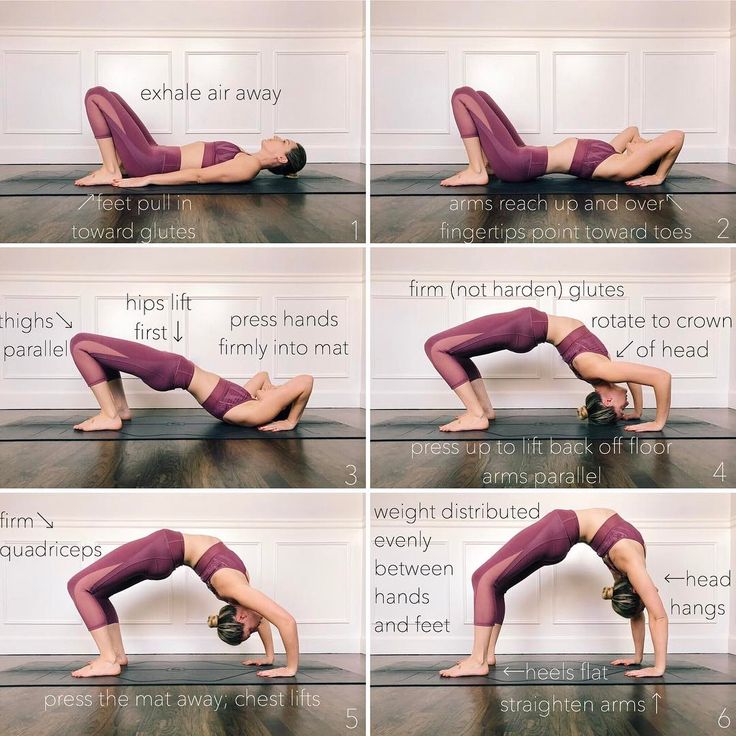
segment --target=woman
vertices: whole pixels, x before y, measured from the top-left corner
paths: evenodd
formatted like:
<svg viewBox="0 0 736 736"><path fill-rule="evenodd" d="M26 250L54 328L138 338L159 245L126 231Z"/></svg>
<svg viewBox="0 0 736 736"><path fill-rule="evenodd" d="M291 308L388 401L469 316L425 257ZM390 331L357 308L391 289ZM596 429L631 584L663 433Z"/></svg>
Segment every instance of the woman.
<svg viewBox="0 0 736 736"><path fill-rule="evenodd" d="M126 543L105 555L72 577L67 588L99 651L98 657L71 674L76 677L117 676L128 662L122 640L118 617L109 597L144 580L160 580L168 577L180 566L191 567L216 597L227 603L217 614L209 617L208 625L216 629L220 639L235 647L257 630L264 645L266 657L244 660L243 664L259 666L272 663L274 654L273 643L269 622L278 629L286 651L287 666L257 672L261 677L290 677L295 675L298 667L299 653L297 626L293 616L265 595L251 587L247 571L239 557L219 540L211 536L186 534L164 528L143 538Z"/></svg>
<svg viewBox="0 0 736 736"><path fill-rule="evenodd" d="M113 185L119 187L140 187L148 185L174 185L192 183L231 183L252 181L263 168L280 175L293 176L306 165L306 152L298 142L276 136L262 140L260 150L252 154L246 153L235 144L224 141L190 143L180 147L158 145L136 114L118 94L98 85L87 91L85 98L85 109L103 160L102 167L88 175L75 181L77 186ZM121 162L129 178L122 179Z"/></svg>
<svg viewBox="0 0 736 736"><path fill-rule="evenodd" d="M504 593L542 567L560 563L575 544L581 542L589 545L602 559L613 575L614 585L603 590L603 598L612 600L613 611L630 620L635 653L633 657L614 659L612 665L629 666L642 663L645 638L644 608L648 616L655 657L655 666L625 672L629 677L659 677L665 673L668 635L668 619L659 594L646 569L644 540L638 530L610 509L586 509L582 510L555 510L513 537L472 575L474 595L474 645L470 657L439 673L444 677L485 676L496 663L495 650L505 613Z"/></svg>
<svg viewBox="0 0 736 736"><path fill-rule="evenodd" d="M309 375L300 375L279 386L272 385L266 372L257 373L243 387L202 369L181 355L162 351L131 341L88 333L78 333L70 341L70 350L75 364L100 405L101 413L76 425L74 429L85 431L120 430L124 421L132 417L125 395L120 373L122 371L138 377L154 390L167 391L177 388L186 389L213 416L227 423L274 432L293 429L299 421L310 398L314 379Z"/></svg>
<svg viewBox="0 0 736 736"><path fill-rule="evenodd" d="M454 92L452 98L452 110L467 153L469 164L467 169L440 182L445 186L484 185L489 182L489 172L507 183L529 181L546 174L560 173L568 174L584 179L600 179L625 182L630 186L640 187L662 184L677 159L684 142L684 132L677 130L669 131L651 140L642 139L636 127L630 127L620 133L609 142L590 139L568 138L553 146L527 146L503 112L487 93L462 86Z"/></svg>
<svg viewBox="0 0 736 736"><path fill-rule="evenodd" d="M594 389L586 398L585 405L578 410L579 417L596 424L607 424L622 420L640 419L643 407L642 385L654 388L656 403L655 421L626 426L627 431L638 432L661 431L669 415L671 399L671 374L661 369L636 363L612 361L602 342L577 319L552 315L529 307L508 312L483 316L428 338L424 350L436 369L464 404L467 412L439 429L448 432L487 429L495 414L482 378L471 357L506 350L524 354L543 342L552 343L576 376L592 385ZM616 383L627 382L634 404L633 411L625 412L628 403L626 390Z"/></svg>

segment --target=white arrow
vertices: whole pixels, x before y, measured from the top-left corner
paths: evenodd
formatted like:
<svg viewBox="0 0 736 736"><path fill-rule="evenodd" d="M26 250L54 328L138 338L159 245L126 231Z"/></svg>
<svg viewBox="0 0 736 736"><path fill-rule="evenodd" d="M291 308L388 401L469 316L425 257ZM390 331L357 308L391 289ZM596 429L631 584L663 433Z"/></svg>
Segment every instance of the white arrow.
<svg viewBox="0 0 736 736"><path fill-rule="evenodd" d="M679 209L682 211L684 211L682 207L679 205L671 194L667 194L666 197L668 202L672 203L673 204Z"/></svg>
<svg viewBox="0 0 736 736"><path fill-rule="evenodd" d="M651 698L654 699L655 705L655 715L658 714L658 704L659 700L662 696L658 693L654 693Z"/></svg>

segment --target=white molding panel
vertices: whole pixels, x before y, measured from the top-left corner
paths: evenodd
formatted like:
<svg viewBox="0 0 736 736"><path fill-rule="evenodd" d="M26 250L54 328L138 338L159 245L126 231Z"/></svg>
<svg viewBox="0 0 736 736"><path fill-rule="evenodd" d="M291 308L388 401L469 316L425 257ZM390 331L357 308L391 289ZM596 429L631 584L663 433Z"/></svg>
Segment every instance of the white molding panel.
<svg viewBox="0 0 736 736"><path fill-rule="evenodd" d="M647 546L647 569L658 588L669 617L669 652L673 654L690 652L727 653L732 626L728 588L694 589L677 580L665 581L666 574L678 578L685 574L726 575L736 553L730 494L709 494L705 504L701 494L636 494L630 497L600 492L581 497L557 492L540 494L500 492L492 495L461 493L448 498L440 494L395 493L373 494L371 507L435 507L437 518L433 521L418 520L412 524L371 518L371 537L424 534L433 553L422 553L415 547L372 547L371 588L383 592L421 589L429 595L429 602L422 605L372 605L372 621L424 618L450 621L448 633L373 634L371 651L375 654L456 654L471 649L473 630L473 594L471 580L472 573L514 535L535 521L506 519L465 521L447 520L446 508L489 507L501 510L540 505L540 517L554 509L612 508L641 531ZM543 567L514 587L505 595L506 615L498 646L499 654L558 654L628 653L632 647L629 622L613 613L610 602L601 599L601 589L612 584L612 575L590 547L578 543L560 564ZM440 578L426 576L407 578L375 576L375 559L384 564L399 563L451 565L454 575ZM714 607L725 603L725 615L711 615L704 611L682 616L682 605L696 603ZM651 658L651 639L647 633L646 653Z"/></svg>
<svg viewBox="0 0 736 736"><path fill-rule="evenodd" d="M137 494L134 504L123 494L72 494L35 494L31 505L27 494L0 494L1 506L10 515L25 515L38 509L54 522L54 532L44 529L2 529L0 544L26 546L43 543L101 545L103 553L161 528L218 537L242 558L253 586L284 606L298 621L301 652L361 652L364 638L364 543L363 498L361 494L216 494L206 498L201 494L180 494L173 505L170 494ZM0 565L0 654L92 653L94 646L66 589L68 579L98 558L82 561L49 553L41 559L15 558ZM205 653L231 653L236 650L220 641L205 620L225 604L214 597L190 568L183 566L165 580L145 581L111 597L119 616L127 649L130 654ZM238 649L244 653L262 652L260 639L256 635ZM277 653L284 650L276 628L273 630Z"/></svg>

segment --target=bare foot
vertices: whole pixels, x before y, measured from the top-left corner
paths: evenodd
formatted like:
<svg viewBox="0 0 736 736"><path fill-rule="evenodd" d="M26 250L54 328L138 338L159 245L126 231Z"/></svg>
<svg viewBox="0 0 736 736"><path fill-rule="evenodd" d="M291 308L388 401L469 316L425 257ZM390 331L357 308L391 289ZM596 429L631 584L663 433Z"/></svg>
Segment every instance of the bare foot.
<svg viewBox="0 0 736 736"><path fill-rule="evenodd" d="M118 415L122 421L128 421L132 419L132 413L129 407L127 405L123 406L117 406Z"/></svg>
<svg viewBox="0 0 736 736"><path fill-rule="evenodd" d="M484 662L480 663L468 658L448 669L440 671L440 676L451 678L467 676L486 676L489 671L488 665Z"/></svg>
<svg viewBox="0 0 736 736"><path fill-rule="evenodd" d="M117 664L118 664L122 667L128 666L128 659L127 655L123 654L124 655L117 655L115 660ZM89 660L88 663L90 665L96 660Z"/></svg>
<svg viewBox="0 0 736 736"><path fill-rule="evenodd" d="M81 186L92 186L112 184L112 180L121 178L121 173L119 169L111 171L103 167L85 176L76 180L74 185Z"/></svg>
<svg viewBox="0 0 736 736"><path fill-rule="evenodd" d="M489 667L492 667L496 665L496 659L495 655L491 655L489 654L486 661Z"/></svg>
<svg viewBox="0 0 736 736"><path fill-rule="evenodd" d="M78 678L83 678L103 676L118 676L121 672L121 666L116 662L111 662L97 658L84 667L72 672L72 676Z"/></svg>
<svg viewBox="0 0 736 736"><path fill-rule="evenodd" d="M484 416L490 421L488 422L494 421L496 417L496 414L495 409L492 408L484 409Z"/></svg>
<svg viewBox="0 0 736 736"><path fill-rule="evenodd" d="M478 416L466 413L458 417L453 421L447 424L440 426L440 431L447 432L456 432L476 430L484 430L488 429L489 423L489 419L485 416Z"/></svg>
<svg viewBox="0 0 736 736"><path fill-rule="evenodd" d="M81 423L74 426L74 429L87 432L91 431L114 430L120 430L122 427L122 420L120 416L110 417L101 413L88 419Z"/></svg>
<svg viewBox="0 0 736 736"><path fill-rule="evenodd" d="M441 181L441 186L455 186L478 185L484 185L488 184L489 178L488 173L484 168L481 172L476 171L471 168L467 168L451 177L445 179Z"/></svg>

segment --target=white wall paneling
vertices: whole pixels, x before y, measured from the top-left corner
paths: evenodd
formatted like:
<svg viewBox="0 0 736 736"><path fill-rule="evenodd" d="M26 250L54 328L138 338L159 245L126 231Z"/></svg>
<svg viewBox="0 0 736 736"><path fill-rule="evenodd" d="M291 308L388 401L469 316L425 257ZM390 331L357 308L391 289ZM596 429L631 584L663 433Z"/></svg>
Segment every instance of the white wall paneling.
<svg viewBox="0 0 736 736"><path fill-rule="evenodd" d="M652 249L640 249L622 259L619 252L608 248L587 253L564 248L507 253L476 251L459 260L455 250L434 249L420 253L409 249L378 250L372 255L372 407L377 408L454 408L456 400L425 355L424 342L432 335L479 316L530 306L557 315L575 317L591 328L595 317L634 315L645 317L646 327L593 327L612 355L633 341L636 347L656 341L656 355L651 359L628 353L626 358L662 367L673 374L673 407L724 407L736 404L736 362L734 355L736 332L726 327L678 327L675 322L668 328L652 329L652 315L733 319L736 314L736 281L729 249L671 249L664 255ZM475 359L498 408L536 408L577 407L589 388L568 369L553 346L544 344L524 356L505 351ZM605 299L585 297L575 301L550 295L532 298L506 297L490 292L494 281L508 286L564 284L621 284L624 295ZM661 341L669 345L708 346L707 355L685 359L662 357ZM485 284L489 294L482 298L450 298L449 283ZM412 278L419 285L440 285L445 293L417 299L408 293ZM653 399L646 388L645 403L651 407Z"/></svg>
<svg viewBox="0 0 736 736"><path fill-rule="evenodd" d="M266 370L279 382L302 372L316 376L312 407L361 406L363 395L363 253L358 249L310 249L309 254L297 248L266 252L250 249L192 249L173 260L160 251L139 252L130 268L111 273L108 264L120 254L107 249L81 250L8 249L3 255L3 271L0 275L0 312L26 317L61 314L73 327L69 329L56 317L53 328L28 332L16 325L3 330L3 351L6 345L43 345L46 339L62 347L77 332L92 332L135 340L135 324L141 322L147 327L168 327L168 340L138 339L156 348L184 354L202 367L241 383L260 370ZM0 408L78 408L95 406L69 355L7 359L0 363ZM154 392L133 377L124 379L133 407L196 407L192 397L184 391ZM162 310L143 318L141 311L126 309L126 295L167 298L173 293L190 296L192 311ZM310 327L283 326L283 312L291 314L336 317L336 326ZM231 316L276 315L280 326L231 326ZM221 338L227 345L260 343L268 348L263 360L249 352L221 350ZM305 355L275 354L273 342L304 344ZM172 339L178 320L183 339L178 343Z"/></svg>
<svg viewBox="0 0 736 736"><path fill-rule="evenodd" d="M40 12L27 14L14 3L0 2L0 75L2 79L0 147L0 163L95 163L100 157L84 112L83 99L86 89L98 84L120 92L163 146L226 138L251 151L274 132L301 141L311 162L360 161L363 148L364 70L362 2L309 2L303 6L275 1L261 4L230 2L180 5L173 20L168 2L149 0L143 4L132 1L122 14L120 3L101 0L92 14L76 2L60 1L35 3ZM168 101L140 99L142 88L157 88L165 83L170 87L225 88L232 90L228 100ZM282 88L278 103L233 100L236 88ZM133 8L146 19L162 14L169 20L149 23L143 30ZM205 5L213 10L210 18L200 17Z"/></svg>
<svg viewBox="0 0 736 736"><path fill-rule="evenodd" d="M730 126L729 149L729 162L736 164L736 2L732 0L730 7L731 22L730 31L730 74L729 78L730 100Z"/></svg>
<svg viewBox="0 0 736 736"><path fill-rule="evenodd" d="M516 493L483 497L461 494L451 499L460 507L481 505L487 500L496 508L532 506L541 500L541 515L557 508L612 508L640 530L647 544L647 566L670 617L669 650L672 654L690 652L726 652L734 640L727 587L694 591L678 581L665 582L664 575L683 576L686 570L708 575L727 574L735 543L732 501L730 494L709 494L705 504L701 494L640 494L630 498L598 492L582 499L559 493L537 495ZM632 647L628 622L611 611L611 604L600 597L602 587L612 584L611 575L593 550L582 544L575 546L561 564L545 567L513 588L506 596L506 617L499 643L499 653L628 653ZM431 538L430 551L424 554L415 549L373 548L372 554L385 564L398 562L452 565L454 576L393 579L374 575L372 583L384 592L421 588L431 596L428 604L420 608L423 619L450 619L450 634L377 634L372 639L373 653L452 654L469 650L472 642L473 602L471 574L514 535L533 521L418 521L410 527L397 521L372 521L371 536L419 533ZM415 506L420 502L441 509L448 505L440 496L402 493L373 496L372 506ZM411 621L420 611L418 606L383 605L373 602L372 620L400 619L408 614ZM726 604L726 614L709 620L707 614L681 615L670 603ZM648 634L646 652L653 651Z"/></svg>
<svg viewBox="0 0 736 736"><path fill-rule="evenodd" d="M570 135L608 138L629 125L638 125L644 135L653 136L668 129L683 129L687 134L681 161L726 161L736 139L736 103L733 82L736 46L728 1L713 2L705 13L700 2L638 2L636 27L620 22L628 11L606 1L585 4L555 0L516 2L432 2L418 16L415 3L375 1L372 13L372 98L373 102L372 153L374 163L454 163L464 161L462 144L451 115L450 96L455 88L466 84L486 91L496 100L529 145L551 145ZM444 129L445 115L450 119L450 131Z"/></svg>
<svg viewBox="0 0 736 736"><path fill-rule="evenodd" d="M193 534L208 534L220 538L240 556L249 571L252 585L284 606L298 620L301 652L363 652L363 623L364 615L363 500L361 494L251 494L203 496L199 494L181 494L174 506L166 494L140 494L133 505L124 494L108 494L104 497L78 494L34 496L32 507L23 494L1 494L2 507L10 516L33 514L36 508L55 523L53 532L43 529L26 530L4 529L0 544L55 542L102 546L103 553L162 527ZM90 653L94 646L65 588L69 578L96 558L84 561L48 555L42 559L15 558L0 565L0 654ZM225 605L210 593L193 571L183 566L164 581L145 581L113 597L129 653L233 653L206 625L207 616ZM239 649L258 653L260 640L256 635ZM284 651L274 628L277 651Z"/></svg>

